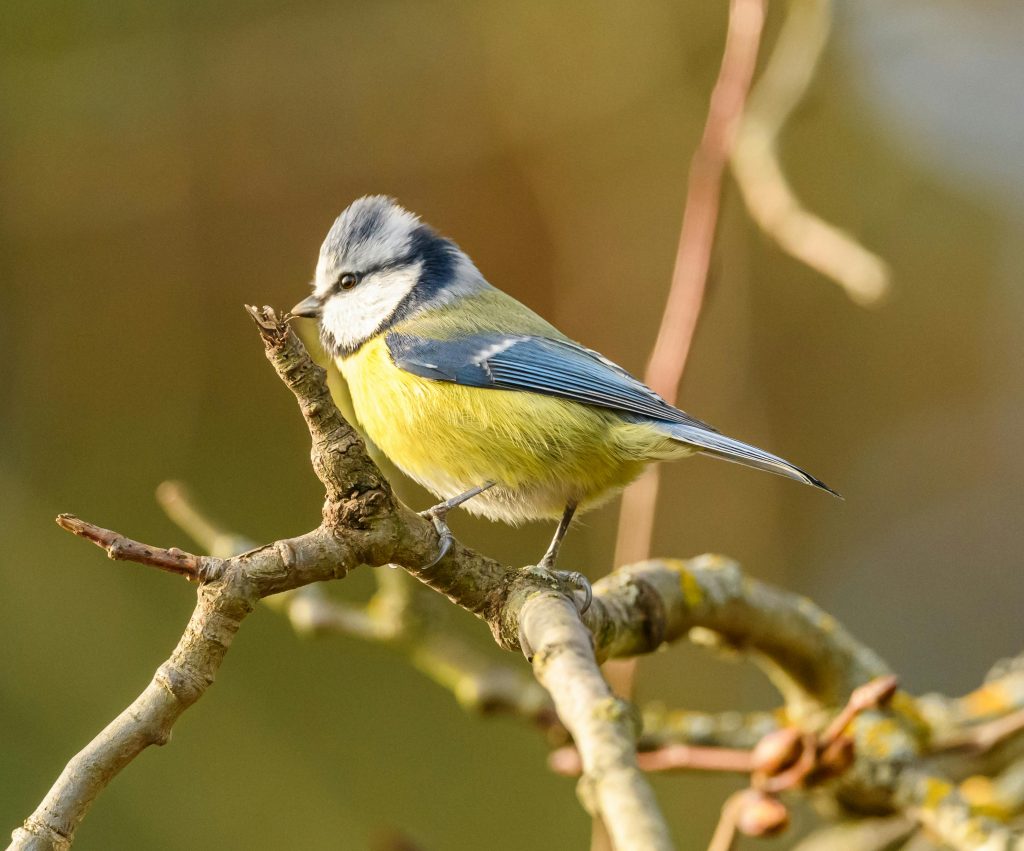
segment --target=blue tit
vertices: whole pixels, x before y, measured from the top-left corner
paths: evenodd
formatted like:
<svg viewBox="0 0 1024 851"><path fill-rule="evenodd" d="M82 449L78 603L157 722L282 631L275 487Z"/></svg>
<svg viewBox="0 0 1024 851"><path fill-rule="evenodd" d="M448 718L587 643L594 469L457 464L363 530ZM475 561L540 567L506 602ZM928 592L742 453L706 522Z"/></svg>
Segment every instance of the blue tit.
<svg viewBox="0 0 1024 851"><path fill-rule="evenodd" d="M463 502L469 512L509 523L549 518L561 521L540 566L553 569L563 536L576 512L601 504L639 475L648 463L683 458L699 453L779 474L833 493L825 484L782 458L719 433L715 428L677 409L613 362L573 341L520 302L489 284L463 250L387 197L371 196L354 201L334 222L320 250L311 295L291 310L294 315L318 319L323 348L334 358L351 391L352 402L361 427L396 466L445 501L428 512L439 532L443 556L451 542L443 514Z"/></svg>

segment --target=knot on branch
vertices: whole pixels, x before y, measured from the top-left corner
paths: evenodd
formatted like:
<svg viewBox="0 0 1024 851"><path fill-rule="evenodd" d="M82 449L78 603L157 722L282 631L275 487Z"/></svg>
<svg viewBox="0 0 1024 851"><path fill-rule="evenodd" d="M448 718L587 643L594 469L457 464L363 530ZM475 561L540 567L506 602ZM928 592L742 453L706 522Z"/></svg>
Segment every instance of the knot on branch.
<svg viewBox="0 0 1024 851"><path fill-rule="evenodd" d="M325 501L323 512L324 523L330 528L365 530L369 529L373 521L391 514L393 506L393 495L389 489L373 488L364 492L353 491L339 499Z"/></svg>

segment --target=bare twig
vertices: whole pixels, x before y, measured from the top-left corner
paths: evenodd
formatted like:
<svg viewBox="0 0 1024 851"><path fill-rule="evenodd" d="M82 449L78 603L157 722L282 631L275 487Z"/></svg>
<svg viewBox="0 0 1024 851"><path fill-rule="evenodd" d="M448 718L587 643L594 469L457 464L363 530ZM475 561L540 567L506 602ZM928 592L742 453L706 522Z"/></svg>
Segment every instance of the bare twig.
<svg viewBox="0 0 1024 851"><path fill-rule="evenodd" d="M218 559L192 555L175 548L166 549L147 546L127 538L120 534L95 525L70 514L61 514L56 517L57 524L66 530L91 541L105 550L110 559L134 562L151 566L182 576L191 581L208 581L218 573L221 566Z"/></svg>
<svg viewBox="0 0 1024 851"><path fill-rule="evenodd" d="M751 754L750 750L683 745L668 745L655 750L638 752L636 761L641 771L649 772L710 771L749 774L752 769ZM582 763L578 750L572 746L564 746L553 751L548 758L549 767L556 773L572 777L578 776L582 771Z"/></svg>
<svg viewBox="0 0 1024 851"><path fill-rule="evenodd" d="M1024 710L1017 710L1005 716L970 727L960 729L945 736L932 739L931 752L938 753L959 750L965 750L976 754L988 751L1012 737L1024 731Z"/></svg>
<svg viewBox="0 0 1024 851"><path fill-rule="evenodd" d="M745 798L749 790L744 789L729 796L723 805L717 825L708 847L708 851L731 851L734 845L737 831L737 824L744 805Z"/></svg>
<svg viewBox="0 0 1024 851"><path fill-rule="evenodd" d="M671 284L658 334L645 374L646 384L671 402L676 398L701 309L718 216L722 179L754 72L765 14L766 0L731 0L726 41L718 78L713 89L703 135L691 161L684 212ZM653 465L639 480L625 490L622 501L614 561L616 565L649 558L659 480L658 467Z"/></svg>
<svg viewBox="0 0 1024 851"><path fill-rule="evenodd" d="M666 709L662 704L652 703L642 708L643 726L641 748L656 749L672 744L694 745L743 749L751 749L767 734L779 728L784 719L784 710L780 709L775 712L755 712L745 713L734 711L712 713L678 709Z"/></svg>
<svg viewBox="0 0 1024 851"><path fill-rule="evenodd" d="M199 510L187 487L183 483L175 481L164 481L156 490L156 500L171 519L196 542L211 555L220 558L227 558L238 554L256 546L256 542L244 536L234 534L212 521L206 514Z"/></svg>
<svg viewBox="0 0 1024 851"><path fill-rule="evenodd" d="M853 690L843 709L838 713L818 739L819 747L824 750L834 743L854 719L862 712L879 707L891 700L898 687L898 678L892 674L878 677Z"/></svg>
<svg viewBox="0 0 1024 851"><path fill-rule="evenodd" d="M839 284L853 301L866 305L876 304L889 293L890 273L886 263L847 234L805 209L795 195L782 170L777 151L778 136L793 110L807 91L828 38L831 22L831 0L790 0L788 12L770 58L751 94L731 155L732 169L750 214L760 227L787 253Z"/></svg>

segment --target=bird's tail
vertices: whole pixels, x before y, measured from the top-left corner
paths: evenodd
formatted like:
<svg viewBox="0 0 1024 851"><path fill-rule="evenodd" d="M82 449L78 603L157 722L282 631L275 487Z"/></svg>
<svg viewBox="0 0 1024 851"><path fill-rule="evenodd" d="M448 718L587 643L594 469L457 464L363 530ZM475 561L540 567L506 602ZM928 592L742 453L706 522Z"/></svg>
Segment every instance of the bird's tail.
<svg viewBox="0 0 1024 851"><path fill-rule="evenodd" d="M770 472L817 487L841 499L841 495L821 481L800 468L781 458L756 447L728 437L716 432L686 424L664 423L664 428L674 439L694 447L703 454Z"/></svg>

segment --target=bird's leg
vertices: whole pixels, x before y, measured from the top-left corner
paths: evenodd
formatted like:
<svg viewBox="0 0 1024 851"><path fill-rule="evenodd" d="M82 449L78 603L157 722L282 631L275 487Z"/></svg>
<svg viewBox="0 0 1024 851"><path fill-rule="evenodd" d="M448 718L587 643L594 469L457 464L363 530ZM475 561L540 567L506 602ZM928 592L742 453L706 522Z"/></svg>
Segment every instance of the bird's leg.
<svg viewBox="0 0 1024 851"><path fill-rule="evenodd" d="M537 566L547 570L554 570L561 544L570 525L577 507L575 503L569 503L566 507L548 549Z"/></svg>
<svg viewBox="0 0 1024 851"><path fill-rule="evenodd" d="M580 615L586 612L592 602L593 594L591 583L582 573L575 571L561 571L554 568L562 541L570 525L577 508L576 503L568 503L549 547L536 567L554 574L583 592L584 598L582 604L577 604ZM522 622L520 623L518 637L520 648L528 662L532 662L534 653L525 633Z"/></svg>
<svg viewBox="0 0 1024 851"><path fill-rule="evenodd" d="M431 521L439 537L439 554L430 562L423 566L427 568L432 567L442 560L451 548L454 538L452 533L446 522L448 512L490 488L494 486L495 482L489 481L481 485L442 502L420 513L421 516Z"/></svg>
<svg viewBox="0 0 1024 851"><path fill-rule="evenodd" d="M540 561L539 567L554 572L583 592L585 598L579 608L580 614L585 613L591 604L593 595L591 584L587 578L581 573L576 571L561 571L555 570L555 566L562 541L571 523L577 507L576 503L568 503L547 551Z"/></svg>

